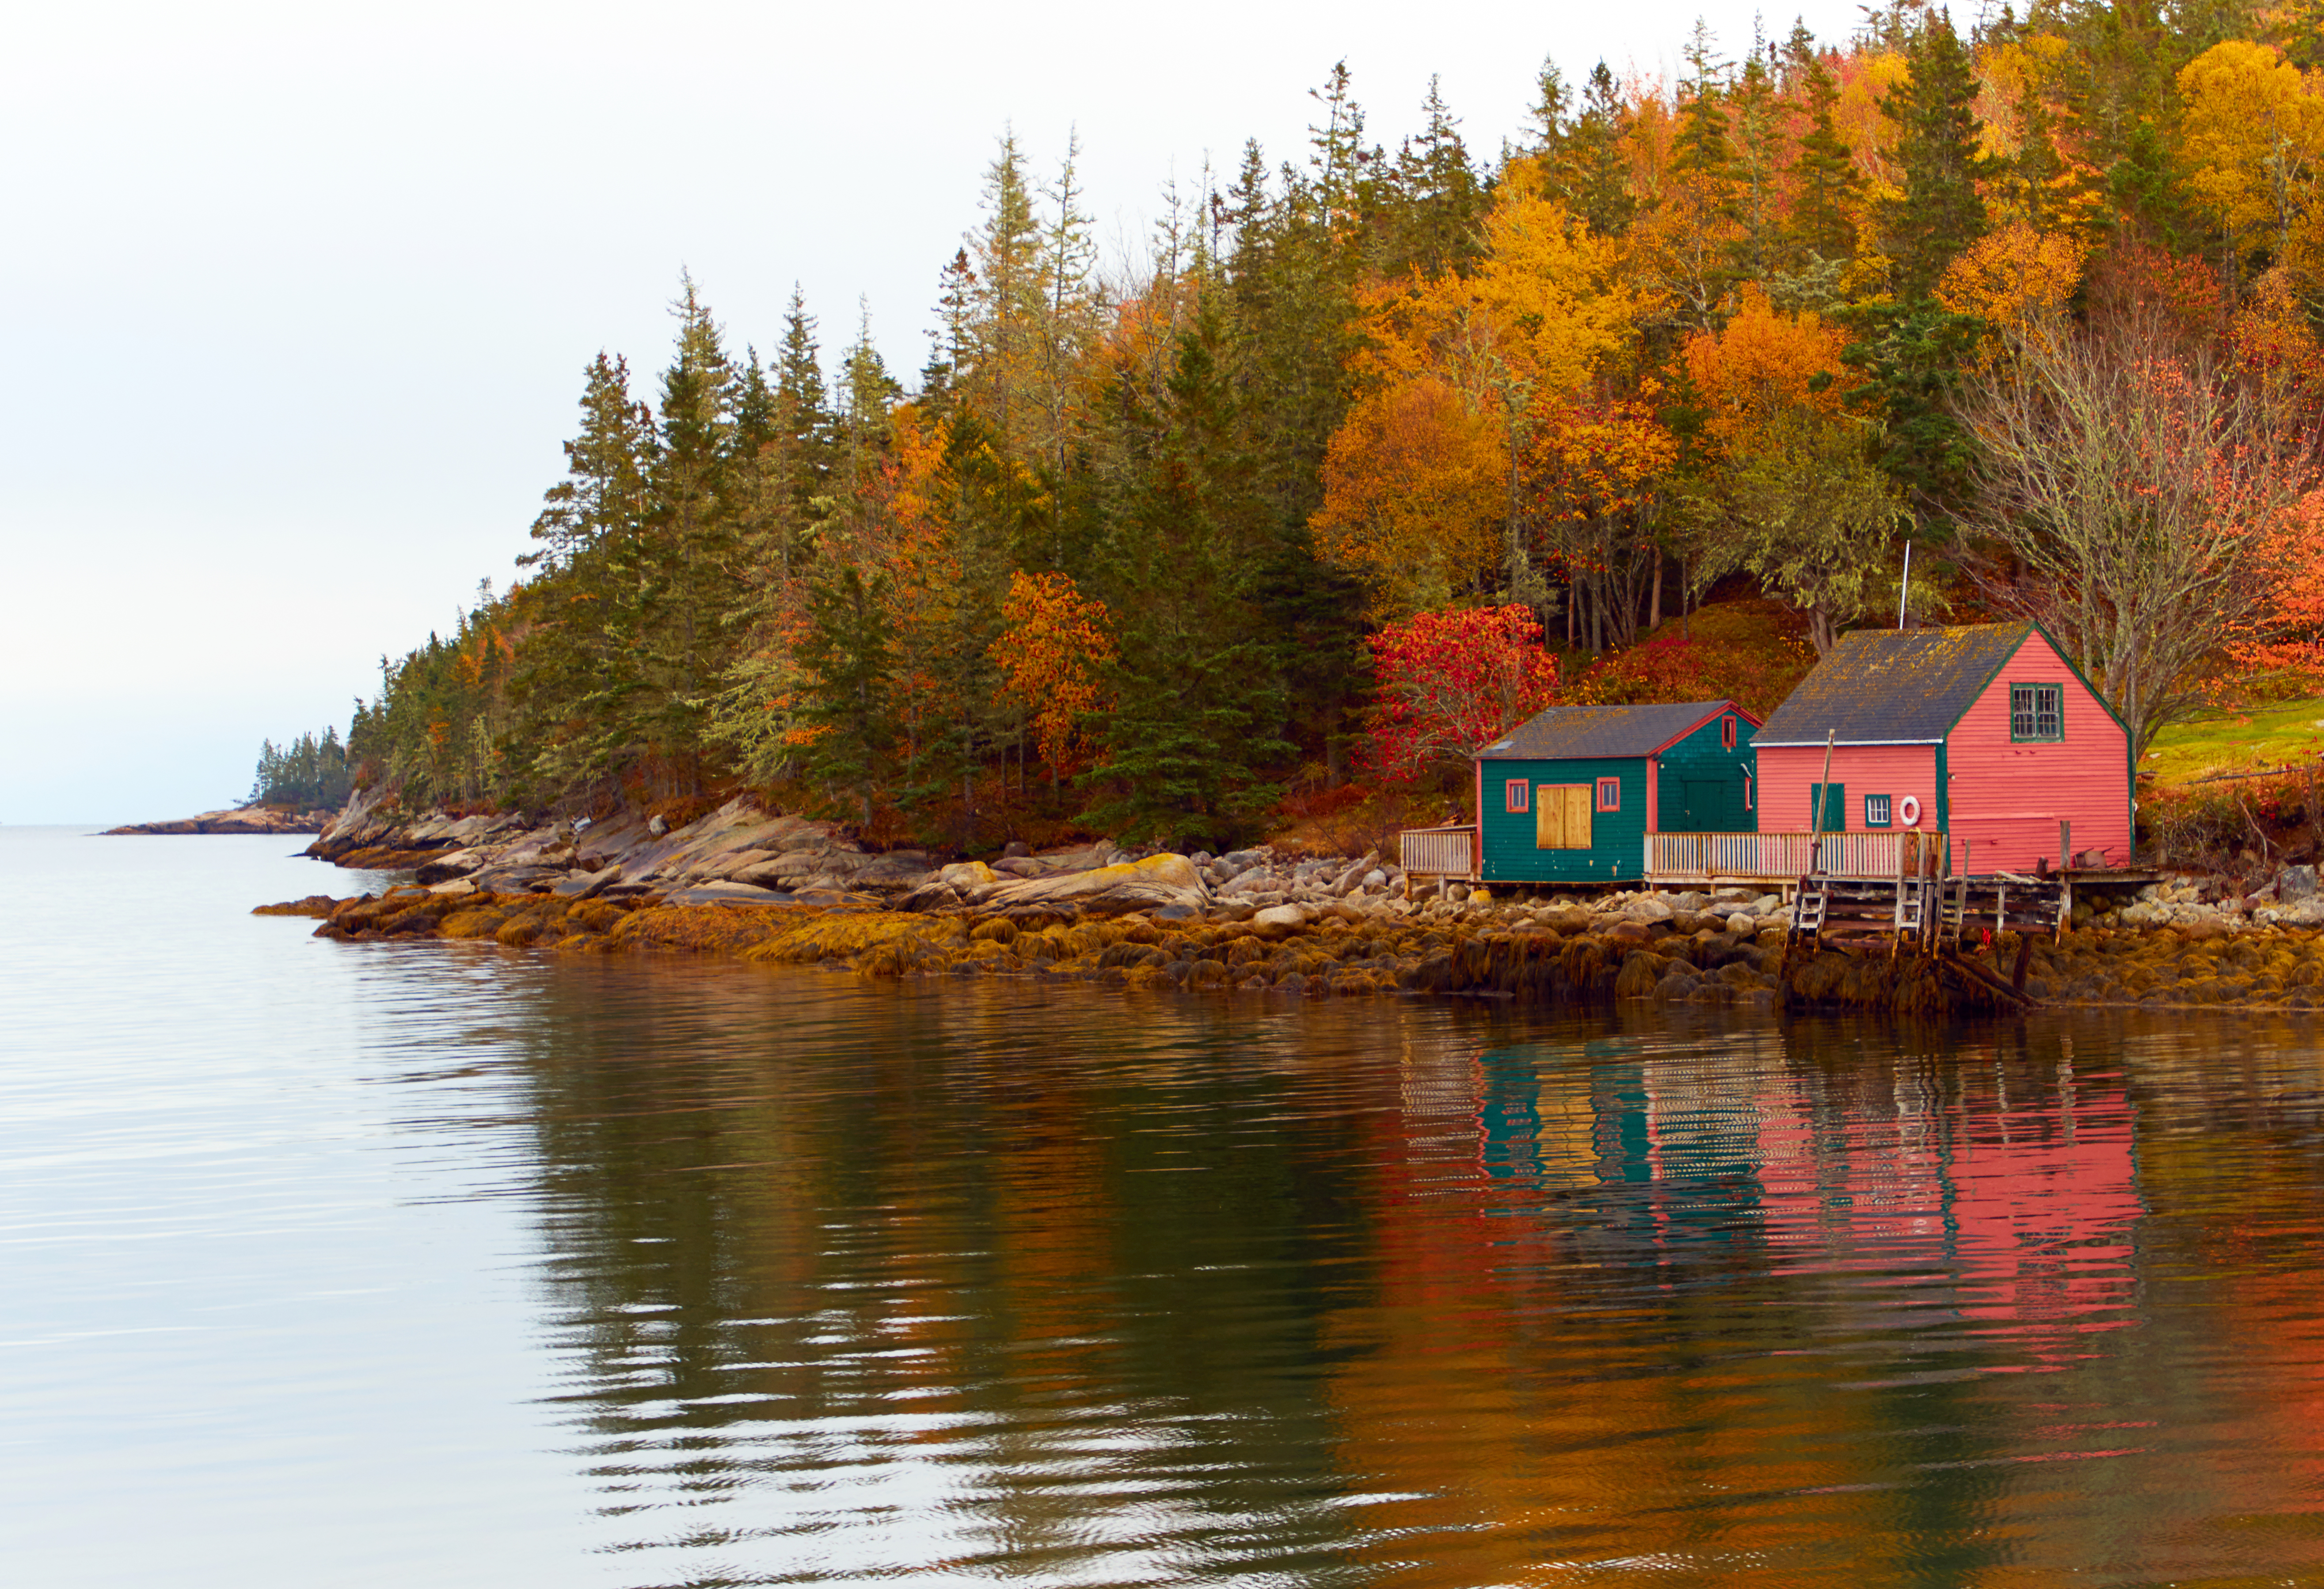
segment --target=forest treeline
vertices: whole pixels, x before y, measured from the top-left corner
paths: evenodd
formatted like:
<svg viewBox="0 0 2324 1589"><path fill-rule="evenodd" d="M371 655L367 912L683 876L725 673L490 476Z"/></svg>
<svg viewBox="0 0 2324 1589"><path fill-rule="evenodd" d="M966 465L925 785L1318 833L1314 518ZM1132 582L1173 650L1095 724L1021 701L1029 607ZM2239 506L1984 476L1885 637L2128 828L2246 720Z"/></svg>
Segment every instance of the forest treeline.
<svg viewBox="0 0 2324 1589"><path fill-rule="evenodd" d="M319 736L309 731L278 748L271 740L263 741L249 799L251 803L290 807L300 810L336 808L346 802L351 791L354 770L335 725L327 726Z"/></svg>
<svg viewBox="0 0 2324 1589"><path fill-rule="evenodd" d="M861 328L835 357L797 292L769 354L734 340L684 279L669 365L648 382L611 354L587 366L567 476L549 488L521 579L395 663L348 734L355 760L421 800L572 806L752 786L933 838L991 839L997 808L1028 800L1124 839L1223 842L1249 830L1292 779L1336 780L1355 755L1419 743L1458 754L1461 735L1411 732L1429 668L1528 704L1554 695L1554 663L1627 648L1720 580L1744 580L1793 613L1818 649L1858 621L1896 622L1908 545L1921 616L2039 615L2144 739L2224 669L2311 664L2324 595L2311 548L2324 254L2324 51L2315 6L2204 5L2045 4L1960 32L1944 11L1894 4L1846 41L1755 37L1732 55L1699 23L1674 82L1543 69L1526 135L1485 156L1431 88L1420 131L1391 150L1373 143L1344 69L1318 88L1309 146L1278 163L1251 143L1234 171L1167 197L1139 268L1102 273L1074 152L1044 173L1005 135L985 176L978 223L938 274L930 354L908 387Z"/></svg>

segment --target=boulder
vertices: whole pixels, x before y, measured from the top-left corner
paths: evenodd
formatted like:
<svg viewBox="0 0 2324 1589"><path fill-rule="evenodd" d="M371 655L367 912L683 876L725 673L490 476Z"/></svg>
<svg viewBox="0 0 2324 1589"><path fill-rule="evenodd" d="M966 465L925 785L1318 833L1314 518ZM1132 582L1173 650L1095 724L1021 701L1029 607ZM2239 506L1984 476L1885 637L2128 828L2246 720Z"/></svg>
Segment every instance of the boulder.
<svg viewBox="0 0 2324 1589"><path fill-rule="evenodd" d="M1307 911L1297 904L1282 904L1258 910L1250 919L1255 927L1292 931L1303 927L1307 919Z"/></svg>
<svg viewBox="0 0 2324 1589"><path fill-rule="evenodd" d="M2279 896L2287 902L2315 898L2318 892L2318 868L2312 865L2290 865L2283 869L2279 885Z"/></svg>
<svg viewBox="0 0 2324 1589"><path fill-rule="evenodd" d="M570 873L555 883L550 892L559 897L580 899L595 897L611 884L621 880L622 869L617 864L593 873Z"/></svg>
<svg viewBox="0 0 2324 1589"><path fill-rule="evenodd" d="M1675 914L1670 904L1655 896L1643 896L1633 901L1624 907L1622 914L1629 920L1641 922L1671 921Z"/></svg>
<svg viewBox="0 0 2324 1589"><path fill-rule="evenodd" d="M1726 918L1725 929L1739 938L1751 935L1757 929L1756 919L1748 913L1738 910Z"/></svg>
<svg viewBox="0 0 2324 1589"><path fill-rule="evenodd" d="M1209 902L1197 865L1187 857L1166 853L1139 861L1038 879L1005 881L980 893L973 901L982 907L1013 910L1052 909L1101 915L1121 915L1138 911L1172 910L1195 913Z"/></svg>
<svg viewBox="0 0 2324 1589"><path fill-rule="evenodd" d="M732 882L724 882L673 890L665 896L665 904L700 905L757 906L790 904L794 898L789 893Z"/></svg>

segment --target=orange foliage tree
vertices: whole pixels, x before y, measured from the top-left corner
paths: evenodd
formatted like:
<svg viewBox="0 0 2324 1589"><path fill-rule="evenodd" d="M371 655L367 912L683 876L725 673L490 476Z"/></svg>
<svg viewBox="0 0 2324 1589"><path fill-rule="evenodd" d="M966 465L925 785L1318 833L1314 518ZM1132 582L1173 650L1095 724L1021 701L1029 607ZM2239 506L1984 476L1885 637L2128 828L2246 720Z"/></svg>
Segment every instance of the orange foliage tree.
<svg viewBox="0 0 2324 1589"><path fill-rule="evenodd" d="M1003 671L1007 694L1028 711L1039 752L1051 771L1053 790L1084 742L1084 723L1107 705L1101 679L1115 651L1111 616L1103 602L1083 596L1068 577L1057 573L1028 574L1013 572L1002 613L1008 628L993 647L993 658Z"/></svg>

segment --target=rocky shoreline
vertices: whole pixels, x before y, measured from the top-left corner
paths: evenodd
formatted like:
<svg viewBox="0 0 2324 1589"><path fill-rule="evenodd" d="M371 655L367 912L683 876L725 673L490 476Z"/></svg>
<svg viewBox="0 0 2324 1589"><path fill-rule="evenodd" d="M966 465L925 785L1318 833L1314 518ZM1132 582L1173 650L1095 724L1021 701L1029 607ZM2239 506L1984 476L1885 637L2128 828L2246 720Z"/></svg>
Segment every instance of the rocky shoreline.
<svg viewBox="0 0 2324 1589"><path fill-rule="evenodd" d="M124 826L106 830L102 836L269 835L320 835L337 814L327 811L295 812L266 806L226 808L200 814L188 818Z"/></svg>
<svg viewBox="0 0 2324 1589"><path fill-rule="evenodd" d="M400 818L360 799L325 830L309 852L347 866L413 870L417 881L349 901L319 896L261 910L322 918L317 936L349 940L428 938L589 954L652 948L732 954L750 960L836 965L871 976L1005 976L1153 988L1210 988L1301 994L1426 993L1789 1008L1854 1008L1929 1013L2016 1006L1987 967L2012 964L2015 935L1971 949L1969 975L1939 961L1840 953L1785 955L1787 917L1779 896L1748 890L1515 899L1457 886L1407 899L1401 873L1375 856L1299 859L1260 848L1222 855L1129 853L1106 845L942 865L919 852L868 853L839 825L766 814L739 800L678 828L644 815L590 825L528 826L513 817ZM2025 996L2044 1004L2324 1008L2324 943L2312 869L2289 868L2263 898L2186 881L2148 885L2135 897L2081 902L2067 937L2030 945Z"/></svg>

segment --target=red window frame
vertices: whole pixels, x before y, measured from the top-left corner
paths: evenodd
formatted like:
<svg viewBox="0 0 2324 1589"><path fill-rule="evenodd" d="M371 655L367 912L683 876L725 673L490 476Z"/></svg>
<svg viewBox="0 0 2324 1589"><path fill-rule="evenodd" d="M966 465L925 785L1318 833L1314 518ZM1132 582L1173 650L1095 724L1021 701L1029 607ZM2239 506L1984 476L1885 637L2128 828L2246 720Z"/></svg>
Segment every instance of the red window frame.
<svg viewBox="0 0 2324 1589"><path fill-rule="evenodd" d="M1743 776L1743 808L1748 812L1754 808L1753 800L1754 797L1753 780L1751 773L1746 772Z"/></svg>
<svg viewBox="0 0 2324 1589"><path fill-rule="evenodd" d="M1598 778L1595 781L1594 810L1598 812L1615 812L1620 809L1621 782L1619 777Z"/></svg>
<svg viewBox="0 0 2324 1589"><path fill-rule="evenodd" d="M1526 779L1512 779L1505 781L1505 812L1511 814L1526 814L1530 808L1530 781Z"/></svg>
<svg viewBox="0 0 2324 1589"><path fill-rule="evenodd" d="M1738 731L1736 716L1730 713L1723 716L1721 721L1721 739L1723 748L1733 749L1737 744Z"/></svg>

